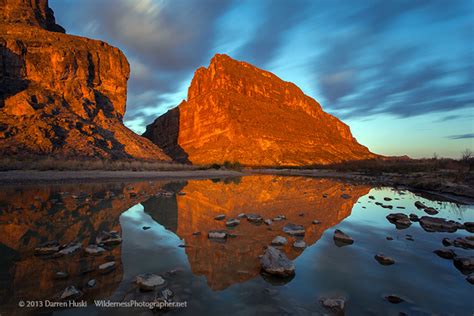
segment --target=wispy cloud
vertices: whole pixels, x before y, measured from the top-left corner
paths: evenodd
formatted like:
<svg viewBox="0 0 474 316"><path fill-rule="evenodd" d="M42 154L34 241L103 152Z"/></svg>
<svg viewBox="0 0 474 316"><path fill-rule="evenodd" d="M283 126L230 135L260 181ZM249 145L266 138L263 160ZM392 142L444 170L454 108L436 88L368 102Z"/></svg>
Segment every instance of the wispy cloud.
<svg viewBox="0 0 474 316"><path fill-rule="evenodd" d="M466 139L474 138L474 133L468 133L466 134L454 135L448 136L446 137L453 140Z"/></svg>

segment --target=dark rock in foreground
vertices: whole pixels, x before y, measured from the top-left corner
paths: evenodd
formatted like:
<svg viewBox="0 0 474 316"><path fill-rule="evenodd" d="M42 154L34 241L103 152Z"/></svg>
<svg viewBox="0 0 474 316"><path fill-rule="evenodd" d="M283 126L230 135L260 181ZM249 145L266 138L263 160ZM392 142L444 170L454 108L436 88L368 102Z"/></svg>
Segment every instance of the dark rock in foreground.
<svg viewBox="0 0 474 316"><path fill-rule="evenodd" d="M156 287L161 286L165 284L165 280L160 276L153 274L145 273L147 274L141 274L136 277L136 282L139 288L144 291L151 291L155 289Z"/></svg>
<svg viewBox="0 0 474 316"><path fill-rule="evenodd" d="M304 236L305 234L305 230L303 226L290 223L283 227L283 231L288 234L294 236Z"/></svg>
<svg viewBox="0 0 474 316"><path fill-rule="evenodd" d="M345 308L345 299L341 297L336 297L338 298L321 298L320 301L321 305L327 309L335 313L343 313Z"/></svg>
<svg viewBox="0 0 474 316"><path fill-rule="evenodd" d="M455 253L452 249L446 248L442 248L434 251L434 253L438 255L440 257L446 259L452 259L457 256L456 255Z"/></svg>
<svg viewBox="0 0 474 316"><path fill-rule="evenodd" d="M398 304L402 302L405 302L403 301L405 300L400 297L396 295L389 295L384 298L389 302L393 304Z"/></svg>
<svg viewBox="0 0 474 316"><path fill-rule="evenodd" d="M474 257L456 257L452 260L456 268L461 271L461 273L468 275L469 274L474 272Z"/></svg>
<svg viewBox="0 0 474 316"><path fill-rule="evenodd" d="M403 229L407 228L412 224L409 217L406 215L402 213L392 213L386 216L386 217L389 222L395 225L397 229Z"/></svg>
<svg viewBox="0 0 474 316"><path fill-rule="evenodd" d="M333 238L336 245L336 246L340 247L352 244L354 243L354 240L349 236L338 229L336 229L334 233L334 234Z"/></svg>
<svg viewBox="0 0 474 316"><path fill-rule="evenodd" d="M378 254L373 257L381 264L384 265L391 265L395 263L395 260L389 257L382 254Z"/></svg>
<svg viewBox="0 0 474 316"><path fill-rule="evenodd" d="M443 218L434 217L428 216L422 216L419 221L420 224L423 229L428 232L456 232L459 227L460 229L461 225L461 224L457 222L450 220L449 221Z"/></svg>
<svg viewBox="0 0 474 316"><path fill-rule="evenodd" d="M288 259L284 253L277 249L273 247L269 246L265 251L261 259L261 264L262 270L269 274L276 276L283 277L289 277L295 275L295 267L292 261Z"/></svg>

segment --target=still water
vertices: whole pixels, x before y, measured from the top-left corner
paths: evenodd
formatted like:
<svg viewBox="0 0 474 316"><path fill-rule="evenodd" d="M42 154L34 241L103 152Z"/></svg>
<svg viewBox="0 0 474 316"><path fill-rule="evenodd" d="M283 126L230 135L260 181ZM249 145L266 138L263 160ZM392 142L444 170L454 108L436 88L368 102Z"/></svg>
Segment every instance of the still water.
<svg viewBox="0 0 474 316"><path fill-rule="evenodd" d="M472 315L474 311L474 287L450 260L439 257L432 251L443 247L442 240L474 235L463 229L452 232L427 232L415 221L407 229L398 229L385 218L390 213L416 214L420 217L428 215L413 205L416 200L439 211L436 216L461 223L474 221L474 206L424 198L406 190L347 183L330 179L270 176L249 176L241 178L219 180L155 181L38 186L2 187L0 194L0 315L46 314L63 315L104 315L153 314L148 308L101 308L94 306L94 300L105 299L113 302L140 301L153 301L162 290L169 289L174 301L185 302L187 307L172 309L168 313L180 315L313 315L328 314L318 301L323 297L344 297L346 315L397 315L401 312L411 315ZM290 241L281 249L296 266L295 278L280 281L261 275L259 257L276 236L284 236ZM59 301L64 289L72 285L80 292L80 300L87 301L87 307L73 308L18 307L20 301ZM103 231L116 231L122 238L121 244L103 247L107 250L99 255L88 255L84 250ZM258 214L265 220L284 214L287 220L257 225L242 219L238 227L226 228L225 222L213 219L223 213L227 219L237 217L239 213ZM82 248L70 254L39 256L34 253L39 244L55 240L61 245L79 243ZM135 285L136 276L143 273L153 273L163 277L166 283L154 292L141 292ZM294 238L281 231L288 222L304 226L306 249L297 249L292 246ZM351 246L337 247L332 239L336 228L355 239ZM207 232L216 229L227 229L234 236L223 242L208 240ZM373 256L380 252L394 259L396 264L388 266L380 265ZM104 274L97 267L105 262L115 262L115 270ZM452 247L458 256L469 257L474 250ZM397 305L384 299L388 295L395 295L405 300ZM382 207L375 202L391 205L392 209ZM66 276L58 277L56 272L65 272ZM87 283L95 279L93 288Z"/></svg>

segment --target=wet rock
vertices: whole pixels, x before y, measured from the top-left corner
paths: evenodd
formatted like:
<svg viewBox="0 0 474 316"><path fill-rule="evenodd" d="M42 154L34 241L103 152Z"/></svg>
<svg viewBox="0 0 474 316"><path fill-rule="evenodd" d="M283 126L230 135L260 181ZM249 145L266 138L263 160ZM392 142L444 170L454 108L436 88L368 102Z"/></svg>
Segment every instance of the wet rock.
<svg viewBox="0 0 474 316"><path fill-rule="evenodd" d="M456 256L458 257L454 257L453 262L455 266L459 270L464 274L469 274L473 272L474 272L474 257L460 257Z"/></svg>
<svg viewBox="0 0 474 316"><path fill-rule="evenodd" d="M338 298L324 298L320 299L320 302L323 307L335 313L343 313L345 308L345 299L341 297L336 297Z"/></svg>
<svg viewBox="0 0 474 316"><path fill-rule="evenodd" d="M219 239L223 240L227 238L227 232L222 230L213 230L208 232L208 238L211 239Z"/></svg>
<svg viewBox="0 0 474 316"><path fill-rule="evenodd" d="M236 217L240 219L247 217L246 216L246 214L245 213L241 213Z"/></svg>
<svg viewBox="0 0 474 316"><path fill-rule="evenodd" d="M380 202L375 202L375 204L382 207L382 208L393 209L393 206L391 205L387 205Z"/></svg>
<svg viewBox="0 0 474 316"><path fill-rule="evenodd" d="M299 213L298 216L303 217L304 215L304 213Z"/></svg>
<svg viewBox="0 0 474 316"><path fill-rule="evenodd" d="M87 287L92 288L96 287L97 283L96 279L92 279L87 282Z"/></svg>
<svg viewBox="0 0 474 316"><path fill-rule="evenodd" d="M375 200L375 197L371 195L372 196L367 197L370 198L368 199Z"/></svg>
<svg viewBox="0 0 474 316"><path fill-rule="evenodd" d="M69 276L70 275L66 272L62 271L59 271L54 274L54 279L59 280L63 279L67 279Z"/></svg>
<svg viewBox="0 0 474 316"><path fill-rule="evenodd" d="M409 235L407 235L406 234L405 239L410 241L414 241L414 240L413 236Z"/></svg>
<svg viewBox="0 0 474 316"><path fill-rule="evenodd" d="M388 197L384 197L384 201L392 201L392 199Z"/></svg>
<svg viewBox="0 0 474 316"><path fill-rule="evenodd" d="M454 246L466 249L474 249L474 239L469 239L469 237L464 238L460 237L457 237L452 243Z"/></svg>
<svg viewBox="0 0 474 316"><path fill-rule="evenodd" d="M389 295L384 298L389 302L393 304L398 304L402 302L405 302L403 301L405 300L400 297L396 295Z"/></svg>
<svg viewBox="0 0 474 316"><path fill-rule="evenodd" d="M55 241L51 241L53 242L49 242L41 244L39 247L35 248L34 252L36 253L34 254L40 256L45 255L49 255L57 252L58 250L59 252L59 244Z"/></svg>
<svg viewBox="0 0 474 316"><path fill-rule="evenodd" d="M287 218L283 215L280 215L276 216L274 219L273 217L273 221L281 221L286 219Z"/></svg>
<svg viewBox="0 0 474 316"><path fill-rule="evenodd" d="M201 232L199 231L194 232L192 234L193 236L197 236L201 235Z"/></svg>
<svg viewBox="0 0 474 316"><path fill-rule="evenodd" d="M122 240L119 234L115 231L105 232L107 231L102 231L96 238L96 242L97 244L110 245L115 245L119 244L123 241Z"/></svg>
<svg viewBox="0 0 474 316"><path fill-rule="evenodd" d="M249 222L256 223L261 223L263 220L261 216L257 214L247 214L247 219Z"/></svg>
<svg viewBox="0 0 474 316"><path fill-rule="evenodd" d="M317 225L321 224L322 223L318 220L314 220L313 219L312 224Z"/></svg>
<svg viewBox="0 0 474 316"><path fill-rule="evenodd" d="M328 196L328 194L323 194L322 196L323 198L327 198Z"/></svg>
<svg viewBox="0 0 474 316"><path fill-rule="evenodd" d="M469 283L474 284L474 274L470 275L465 279L469 282Z"/></svg>
<svg viewBox="0 0 474 316"><path fill-rule="evenodd" d="M393 237L389 236L387 236L386 239L390 241L393 240Z"/></svg>
<svg viewBox="0 0 474 316"><path fill-rule="evenodd" d="M336 245L336 246L340 247L352 244L354 243L354 240L349 236L338 229L336 229L334 233L334 234L333 238Z"/></svg>
<svg viewBox="0 0 474 316"><path fill-rule="evenodd" d="M447 248L443 248L432 251L440 257L446 259L452 259L456 256L455 252L451 249Z"/></svg>
<svg viewBox="0 0 474 316"><path fill-rule="evenodd" d="M147 230L151 228L150 226L143 226L142 228L143 230Z"/></svg>
<svg viewBox="0 0 474 316"><path fill-rule="evenodd" d="M395 263L395 260L391 258L380 253L374 256L375 260L377 260L380 264L385 265L391 265Z"/></svg>
<svg viewBox="0 0 474 316"><path fill-rule="evenodd" d="M444 246L452 246L453 244L453 240L452 240L448 238L443 238L442 242Z"/></svg>
<svg viewBox="0 0 474 316"><path fill-rule="evenodd" d="M464 225L465 229L470 232L473 233L474 233L474 222L465 222Z"/></svg>
<svg viewBox="0 0 474 316"><path fill-rule="evenodd" d="M260 260L261 264L262 270L269 274L276 276L283 277L287 277L291 276L295 274L295 267L292 261L289 260L285 254L276 248L269 246L265 251L263 255Z"/></svg>
<svg viewBox="0 0 474 316"><path fill-rule="evenodd" d="M111 272L116 269L116 264L114 261L110 261L103 264L99 265L98 269L100 274L106 274Z"/></svg>
<svg viewBox="0 0 474 316"><path fill-rule="evenodd" d="M226 216L225 214L221 214L216 216L213 218L216 220L223 220L227 217Z"/></svg>
<svg viewBox="0 0 474 316"><path fill-rule="evenodd" d="M275 237L272 241L271 244L275 246L282 246L287 244L287 240L286 238L281 236L279 236Z"/></svg>
<svg viewBox="0 0 474 316"><path fill-rule="evenodd" d="M289 223L283 227L283 231L288 234L294 236L304 236L305 234L305 230L303 226L302 225L298 225L291 223Z"/></svg>
<svg viewBox="0 0 474 316"><path fill-rule="evenodd" d="M306 243L302 240L298 240L294 242L293 247L298 249L302 249L306 248Z"/></svg>
<svg viewBox="0 0 474 316"><path fill-rule="evenodd" d="M232 218L230 219L226 222L226 226L229 227L234 227L240 224L240 220Z"/></svg>
<svg viewBox="0 0 474 316"><path fill-rule="evenodd" d="M79 298L82 294L74 285L71 285L64 289L60 296L60 299L63 300L71 300Z"/></svg>
<svg viewBox="0 0 474 316"><path fill-rule="evenodd" d="M82 245L79 243L71 243L73 244L68 244L65 248L61 249L58 253L58 255L68 255L72 254L80 249Z"/></svg>
<svg viewBox="0 0 474 316"><path fill-rule="evenodd" d="M414 222L418 222L419 220L419 219L418 215L417 215L413 213L412 212L409 216L410 221Z"/></svg>
<svg viewBox="0 0 474 316"><path fill-rule="evenodd" d="M349 199L352 197L349 195L344 193L344 194L341 195L341 198L345 199Z"/></svg>
<svg viewBox="0 0 474 316"><path fill-rule="evenodd" d="M431 207L428 207L424 209L425 212L430 215L435 215L439 213L437 210Z"/></svg>
<svg viewBox="0 0 474 316"><path fill-rule="evenodd" d="M146 274L141 274L136 277L136 283L140 289L140 290L145 291L151 291L155 289L157 287L161 286L165 284L165 280L160 276L155 274L145 273Z"/></svg>
<svg viewBox="0 0 474 316"><path fill-rule="evenodd" d="M422 203L423 202L417 201L414 203L415 207L417 207L419 209L424 209L428 207Z"/></svg>
<svg viewBox="0 0 474 316"><path fill-rule="evenodd" d="M92 245L88 245L84 250L87 254L92 255L99 255L106 251L105 250L105 249L101 247L94 244L90 244Z"/></svg>
<svg viewBox="0 0 474 316"><path fill-rule="evenodd" d="M402 213L392 213L386 216L386 217L389 222L395 225L397 229L404 229L408 228L411 224L411 222L408 216Z"/></svg>
<svg viewBox="0 0 474 316"><path fill-rule="evenodd" d="M445 219L436 217L426 216L422 216L419 221L420 224L423 229L428 232L456 232L460 224L460 223L450 220L449 221Z"/></svg>
<svg viewBox="0 0 474 316"><path fill-rule="evenodd" d="M267 219L263 221L265 222L264 223L269 226L273 224L271 223L273 223L271 219Z"/></svg>

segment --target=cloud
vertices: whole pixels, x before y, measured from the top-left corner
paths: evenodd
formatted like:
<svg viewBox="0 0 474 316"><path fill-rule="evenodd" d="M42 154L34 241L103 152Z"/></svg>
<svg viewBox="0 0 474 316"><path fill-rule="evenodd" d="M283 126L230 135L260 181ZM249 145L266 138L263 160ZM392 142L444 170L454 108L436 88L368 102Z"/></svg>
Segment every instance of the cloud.
<svg viewBox="0 0 474 316"><path fill-rule="evenodd" d="M233 0L182 0L164 1L142 0L85 0L78 2L70 0L57 0L50 3L55 11L58 22L65 27L68 32L80 35L103 40L122 49L125 53L131 65L131 76L129 82L127 109L125 120L136 119L144 112L141 108L155 107L155 113L164 113L169 103L164 103L169 95L185 89L189 83L183 83L198 67L208 62L215 38L215 25L220 16L233 4ZM142 115L144 122L149 122L151 115ZM181 98L175 98L176 103Z"/></svg>
<svg viewBox="0 0 474 316"><path fill-rule="evenodd" d="M466 139L474 138L474 133L469 133L467 134L454 135L448 136L446 137L453 140Z"/></svg>
<svg viewBox="0 0 474 316"><path fill-rule="evenodd" d="M444 30L434 33L432 27L460 28L452 22L464 15L465 3L453 2L447 9L444 1L370 1L363 5L354 5L346 3L345 6L324 16L318 25L321 33L328 33L331 27L325 29L323 25L337 24L344 27L335 30L328 36L319 36L318 41L324 49L314 59L308 62L312 67L317 86L325 101L325 108L342 118L360 118L373 115L388 114L403 118L437 112L443 112L474 107L474 60L469 50L469 37L466 33L460 32L462 45L452 45L459 51L450 53L445 47L439 48L439 40L449 46L451 34Z"/></svg>
<svg viewBox="0 0 474 316"><path fill-rule="evenodd" d="M278 52L278 51L284 44L285 36L291 33L292 29L303 22L309 13L307 8L311 6L311 1L305 0L294 0L290 3L285 0L267 0L265 1L254 1L254 4L259 13L257 19L253 21L256 25L253 34L237 51L237 58L243 58L249 62L263 67L271 62Z"/></svg>

